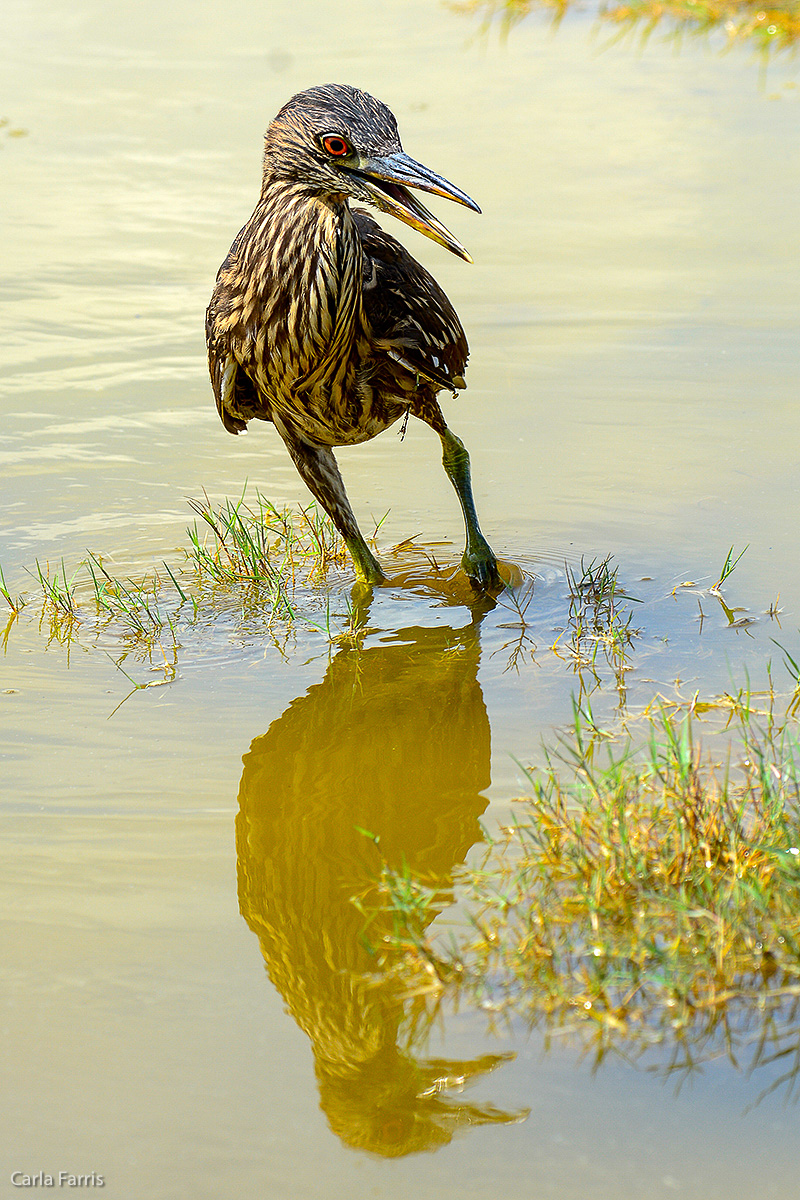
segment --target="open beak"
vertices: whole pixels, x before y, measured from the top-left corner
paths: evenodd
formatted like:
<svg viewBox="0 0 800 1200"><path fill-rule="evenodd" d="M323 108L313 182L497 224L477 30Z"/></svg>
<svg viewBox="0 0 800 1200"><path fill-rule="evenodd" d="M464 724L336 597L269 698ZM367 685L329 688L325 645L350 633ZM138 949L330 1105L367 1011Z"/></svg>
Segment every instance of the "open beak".
<svg viewBox="0 0 800 1200"><path fill-rule="evenodd" d="M468 195L401 151L384 157L366 159L354 172L366 186L377 208L396 217L468 262L473 261L466 249L454 236L408 189L414 188L430 192L462 204L480 214L480 208Z"/></svg>

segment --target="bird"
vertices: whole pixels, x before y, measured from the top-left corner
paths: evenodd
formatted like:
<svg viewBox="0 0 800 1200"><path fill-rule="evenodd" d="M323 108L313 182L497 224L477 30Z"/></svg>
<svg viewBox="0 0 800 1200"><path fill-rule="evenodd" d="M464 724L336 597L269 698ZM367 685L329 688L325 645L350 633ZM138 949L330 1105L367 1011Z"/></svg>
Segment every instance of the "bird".
<svg viewBox="0 0 800 1200"><path fill-rule="evenodd" d="M219 270L205 320L209 367L217 408L225 430L238 435L252 418L273 423L302 479L343 538L362 584L384 584L388 578L359 530L334 454L334 448L366 442L410 414L430 426L441 439L443 466L458 495L465 523L466 543L461 565L476 590L497 594L504 586L495 556L479 526L471 484L470 458L464 443L449 429L437 399L438 392L464 389L468 347L463 327L448 297L431 275L363 206L399 219L469 263L473 261L465 247L409 189L433 193L480 213L480 208L465 192L403 152L394 115L385 104L357 87L330 83L301 91L285 103L265 131L261 194L250 218L239 232Z"/></svg>

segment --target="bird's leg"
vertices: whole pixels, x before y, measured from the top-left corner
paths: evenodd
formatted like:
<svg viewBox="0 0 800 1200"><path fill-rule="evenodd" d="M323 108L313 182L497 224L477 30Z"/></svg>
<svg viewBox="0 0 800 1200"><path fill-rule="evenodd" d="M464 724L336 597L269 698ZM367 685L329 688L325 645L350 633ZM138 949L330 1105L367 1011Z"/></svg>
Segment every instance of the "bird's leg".
<svg viewBox="0 0 800 1200"><path fill-rule="evenodd" d="M377 560L368 547L359 529L347 496L334 454L330 447L284 436L284 440L297 469L303 480L315 498L324 509L343 538L352 557L359 579L368 584L378 584L385 581L386 577Z"/></svg>
<svg viewBox="0 0 800 1200"><path fill-rule="evenodd" d="M466 530L466 546L462 561L463 570L475 584L490 591L501 591L505 585L498 572L496 557L482 533L479 526L472 490L469 454L462 441L446 427L442 430L438 430L443 449L443 462L444 468L458 495L464 518Z"/></svg>

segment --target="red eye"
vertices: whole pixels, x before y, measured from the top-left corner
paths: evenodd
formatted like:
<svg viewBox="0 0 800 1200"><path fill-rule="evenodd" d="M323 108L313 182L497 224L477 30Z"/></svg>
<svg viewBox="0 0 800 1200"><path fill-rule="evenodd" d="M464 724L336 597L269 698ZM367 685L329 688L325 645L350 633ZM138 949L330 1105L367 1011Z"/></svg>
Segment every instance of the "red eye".
<svg viewBox="0 0 800 1200"><path fill-rule="evenodd" d="M337 135L327 135L322 140L323 147L328 154L335 157L347 156L350 152L350 148L348 144L344 139Z"/></svg>

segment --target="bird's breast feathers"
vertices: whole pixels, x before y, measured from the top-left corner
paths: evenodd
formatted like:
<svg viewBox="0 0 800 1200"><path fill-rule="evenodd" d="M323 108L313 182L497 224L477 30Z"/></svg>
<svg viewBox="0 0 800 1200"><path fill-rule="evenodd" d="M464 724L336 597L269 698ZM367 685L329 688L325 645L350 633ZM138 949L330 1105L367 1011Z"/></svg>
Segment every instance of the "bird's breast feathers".
<svg viewBox="0 0 800 1200"><path fill-rule="evenodd" d="M307 199L281 206L279 221L263 198L220 270L208 314L209 354L218 406L227 427L242 427L253 415L269 419L275 411L298 423L313 440L333 445L368 440L396 421L413 404L416 393L461 388L468 349L461 324L444 292L412 256L363 211ZM237 374L255 387L233 387Z"/></svg>

